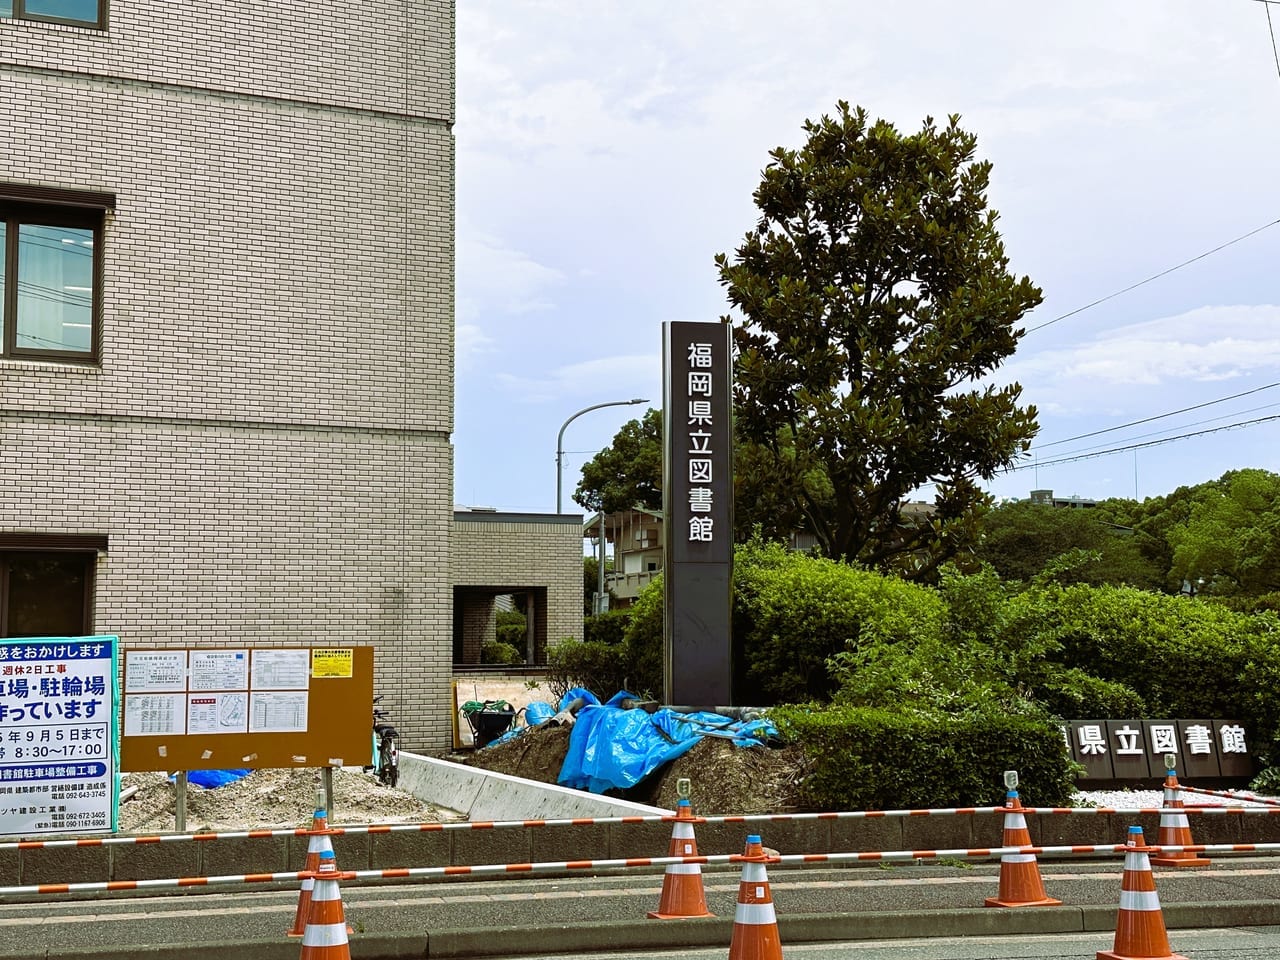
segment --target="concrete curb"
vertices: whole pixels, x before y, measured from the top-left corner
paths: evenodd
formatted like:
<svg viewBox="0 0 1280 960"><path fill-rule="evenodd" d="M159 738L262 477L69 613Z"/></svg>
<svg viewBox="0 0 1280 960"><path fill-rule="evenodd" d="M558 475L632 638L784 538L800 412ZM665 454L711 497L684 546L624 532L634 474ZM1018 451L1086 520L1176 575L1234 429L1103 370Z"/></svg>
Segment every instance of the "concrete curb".
<svg viewBox="0 0 1280 960"><path fill-rule="evenodd" d="M926 930L928 939L1036 934L1098 932L1101 943L1115 930L1117 906L1064 906L1002 910L984 908L803 915L777 918L782 943L795 943L918 938ZM732 916L671 921L608 921L585 924L539 927L539 935L547 935L564 953L589 953L623 949L672 949L727 946L731 940L733 920ZM458 929L429 933L426 956L435 960L467 960L521 952L529 948L531 930L524 928ZM1162 908L1168 929L1212 927L1266 926L1280 924L1280 901L1247 901L1232 903L1182 903Z"/></svg>

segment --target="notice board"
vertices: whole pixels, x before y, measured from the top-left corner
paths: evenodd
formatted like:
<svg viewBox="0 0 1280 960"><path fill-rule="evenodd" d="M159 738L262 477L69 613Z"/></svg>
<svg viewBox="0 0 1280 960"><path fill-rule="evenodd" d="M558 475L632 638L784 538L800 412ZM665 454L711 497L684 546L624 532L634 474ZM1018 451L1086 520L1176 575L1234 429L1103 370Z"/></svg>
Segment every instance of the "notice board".
<svg viewBox="0 0 1280 960"><path fill-rule="evenodd" d="M120 725L120 769L124 772L346 766L366 766L372 759L373 647L349 647L124 649L124 675Z"/></svg>

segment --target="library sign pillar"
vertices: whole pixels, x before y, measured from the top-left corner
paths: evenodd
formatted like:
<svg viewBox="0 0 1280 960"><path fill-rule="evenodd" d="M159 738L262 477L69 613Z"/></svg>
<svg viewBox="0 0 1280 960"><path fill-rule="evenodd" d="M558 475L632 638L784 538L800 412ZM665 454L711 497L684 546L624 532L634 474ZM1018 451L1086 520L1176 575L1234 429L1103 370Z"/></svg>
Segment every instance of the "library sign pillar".
<svg viewBox="0 0 1280 960"><path fill-rule="evenodd" d="M704 708L731 704L731 578L733 543L732 502L733 493L731 407L732 372L731 327L723 323L671 322L663 324L664 399L664 697L666 704Z"/></svg>

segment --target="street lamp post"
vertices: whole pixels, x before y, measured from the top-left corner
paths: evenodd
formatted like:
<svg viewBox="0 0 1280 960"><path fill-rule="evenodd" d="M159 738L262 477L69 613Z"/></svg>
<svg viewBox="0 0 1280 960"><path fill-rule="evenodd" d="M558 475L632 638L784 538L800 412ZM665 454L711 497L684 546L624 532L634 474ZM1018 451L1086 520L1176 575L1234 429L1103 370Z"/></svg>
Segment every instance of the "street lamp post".
<svg viewBox="0 0 1280 960"><path fill-rule="evenodd" d="M556 487L556 512L558 516L562 511L563 435L569 424L578 417L593 410L611 406L634 405L649 402L643 398L630 399L632 400L604 402L587 407L574 413L562 425L558 433L556 457L557 470ZM605 536L604 513L601 508L599 519L598 583L598 597L603 597L605 592ZM599 613L599 599L593 607L593 612Z"/></svg>
<svg viewBox="0 0 1280 960"><path fill-rule="evenodd" d="M556 496L556 513L560 514L562 510L562 482L563 452L563 438L565 430L571 422L580 416L593 410L611 406L634 405L649 402L643 398L639 398L623 401L614 401L596 404L579 410L569 417L562 425L558 433L556 457L557 471Z"/></svg>

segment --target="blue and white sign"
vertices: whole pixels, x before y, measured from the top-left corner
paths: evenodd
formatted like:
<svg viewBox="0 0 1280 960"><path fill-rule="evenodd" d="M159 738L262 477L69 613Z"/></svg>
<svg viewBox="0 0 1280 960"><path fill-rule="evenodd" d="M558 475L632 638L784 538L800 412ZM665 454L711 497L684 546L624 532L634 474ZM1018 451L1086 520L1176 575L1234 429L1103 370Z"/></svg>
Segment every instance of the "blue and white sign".
<svg viewBox="0 0 1280 960"><path fill-rule="evenodd" d="M25 638L0 641L0 835L25 837L42 834L75 834L114 831L118 812L117 658L118 638L111 636L67 638Z"/></svg>

